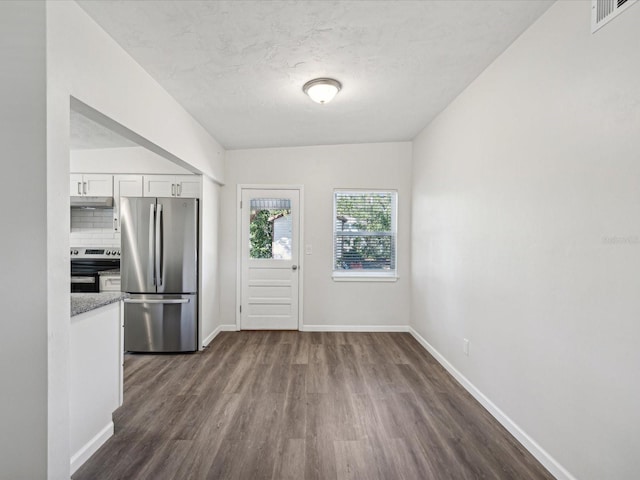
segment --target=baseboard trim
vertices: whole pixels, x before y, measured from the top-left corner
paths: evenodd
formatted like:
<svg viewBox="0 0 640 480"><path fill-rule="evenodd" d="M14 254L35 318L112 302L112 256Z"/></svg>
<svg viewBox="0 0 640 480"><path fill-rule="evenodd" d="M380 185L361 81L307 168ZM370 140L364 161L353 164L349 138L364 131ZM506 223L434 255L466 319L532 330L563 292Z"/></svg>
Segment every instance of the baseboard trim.
<svg viewBox="0 0 640 480"><path fill-rule="evenodd" d="M70 460L70 473L72 474L90 458L114 433L114 424L112 420L99 432L73 455Z"/></svg>
<svg viewBox="0 0 640 480"><path fill-rule="evenodd" d="M409 332L409 327L405 325L303 325L300 331L313 332Z"/></svg>
<svg viewBox="0 0 640 480"><path fill-rule="evenodd" d="M214 329L212 333L205 338L202 343L202 348L207 347L220 332L225 331L237 331L237 328L235 324L229 324L227 325L220 325Z"/></svg>
<svg viewBox="0 0 640 480"><path fill-rule="evenodd" d="M407 330L457 381L501 424L553 475L559 480L576 480L576 478L572 475L556 460L485 395L462 374L439 352L417 332L414 328L409 326Z"/></svg>

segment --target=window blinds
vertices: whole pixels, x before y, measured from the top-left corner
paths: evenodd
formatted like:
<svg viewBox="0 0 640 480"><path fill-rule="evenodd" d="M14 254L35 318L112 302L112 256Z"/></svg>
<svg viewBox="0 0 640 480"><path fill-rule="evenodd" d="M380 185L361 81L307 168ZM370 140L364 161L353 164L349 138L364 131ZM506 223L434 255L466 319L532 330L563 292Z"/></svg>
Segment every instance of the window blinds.
<svg viewBox="0 0 640 480"><path fill-rule="evenodd" d="M335 191L334 196L334 271L341 272L364 272L371 273L382 272L389 273L396 270L396 192L367 192Z"/></svg>

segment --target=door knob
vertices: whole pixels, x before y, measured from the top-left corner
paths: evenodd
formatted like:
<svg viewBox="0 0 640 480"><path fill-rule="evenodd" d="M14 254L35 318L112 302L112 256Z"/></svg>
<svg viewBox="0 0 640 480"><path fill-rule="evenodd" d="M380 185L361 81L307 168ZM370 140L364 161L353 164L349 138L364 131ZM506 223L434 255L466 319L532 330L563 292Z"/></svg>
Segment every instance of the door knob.
<svg viewBox="0 0 640 480"><path fill-rule="evenodd" d="M296 265L292 265L292 270L294 270L294 271L298 269L298 266Z"/></svg>

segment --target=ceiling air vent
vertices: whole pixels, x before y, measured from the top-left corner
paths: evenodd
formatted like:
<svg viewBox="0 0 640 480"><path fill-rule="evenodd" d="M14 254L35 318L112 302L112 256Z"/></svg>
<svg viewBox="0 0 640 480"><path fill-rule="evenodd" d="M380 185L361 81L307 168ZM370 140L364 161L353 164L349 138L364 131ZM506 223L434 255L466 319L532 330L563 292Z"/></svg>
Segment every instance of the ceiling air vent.
<svg viewBox="0 0 640 480"><path fill-rule="evenodd" d="M592 0L592 19L591 23L592 29L592 33L595 33L596 31L636 2L638 0Z"/></svg>

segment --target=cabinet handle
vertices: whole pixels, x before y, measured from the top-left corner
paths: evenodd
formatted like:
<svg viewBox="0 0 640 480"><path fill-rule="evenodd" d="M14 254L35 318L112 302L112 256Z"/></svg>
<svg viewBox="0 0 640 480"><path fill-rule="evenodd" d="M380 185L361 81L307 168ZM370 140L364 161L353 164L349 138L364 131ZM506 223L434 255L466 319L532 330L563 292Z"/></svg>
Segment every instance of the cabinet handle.
<svg viewBox="0 0 640 480"><path fill-rule="evenodd" d="M78 195L82 195L81 186L81 182L77 182L78 191Z"/></svg>
<svg viewBox="0 0 640 480"><path fill-rule="evenodd" d="M181 184L177 184L177 196L181 196L182 190L182 186Z"/></svg>
<svg viewBox="0 0 640 480"><path fill-rule="evenodd" d="M117 218L114 218L114 231L118 231L118 222Z"/></svg>
<svg viewBox="0 0 640 480"><path fill-rule="evenodd" d="M176 196L176 193L175 184L172 184L171 187L171 194L172 196Z"/></svg>
<svg viewBox="0 0 640 480"><path fill-rule="evenodd" d="M87 193L87 182L83 182L83 194L86 195Z"/></svg>

